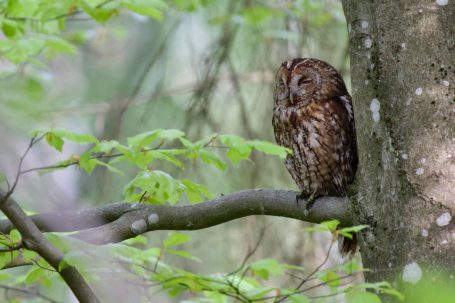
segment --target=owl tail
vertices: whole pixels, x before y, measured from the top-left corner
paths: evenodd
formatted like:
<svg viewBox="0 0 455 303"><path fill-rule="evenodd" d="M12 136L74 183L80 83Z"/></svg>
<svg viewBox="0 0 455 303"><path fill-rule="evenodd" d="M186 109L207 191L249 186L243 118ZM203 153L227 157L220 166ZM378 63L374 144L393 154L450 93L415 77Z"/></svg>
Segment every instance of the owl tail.
<svg viewBox="0 0 455 303"><path fill-rule="evenodd" d="M355 253L357 249L357 237L356 232L352 234L353 239L350 239L346 237L340 237L338 242L340 254L344 257L348 256L352 257Z"/></svg>

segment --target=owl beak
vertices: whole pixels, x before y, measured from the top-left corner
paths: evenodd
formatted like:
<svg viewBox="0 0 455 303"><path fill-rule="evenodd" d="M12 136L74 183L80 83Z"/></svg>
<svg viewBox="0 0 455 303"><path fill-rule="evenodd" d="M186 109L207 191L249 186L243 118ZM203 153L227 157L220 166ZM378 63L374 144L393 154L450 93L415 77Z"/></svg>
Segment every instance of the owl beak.
<svg viewBox="0 0 455 303"><path fill-rule="evenodd" d="M294 95L295 94L291 93L289 94L289 98L291 102L291 104L294 104Z"/></svg>

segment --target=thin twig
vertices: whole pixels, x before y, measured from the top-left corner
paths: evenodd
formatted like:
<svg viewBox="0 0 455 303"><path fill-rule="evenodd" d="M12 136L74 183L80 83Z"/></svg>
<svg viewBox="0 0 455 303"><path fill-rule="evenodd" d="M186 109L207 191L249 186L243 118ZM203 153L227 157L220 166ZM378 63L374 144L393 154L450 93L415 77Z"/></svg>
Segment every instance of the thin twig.
<svg viewBox="0 0 455 303"><path fill-rule="evenodd" d="M55 269L46 267L39 264L39 260L31 260L32 263L42 269L45 270L56 273L57 271Z"/></svg>
<svg viewBox="0 0 455 303"><path fill-rule="evenodd" d="M51 169L67 168L68 167L79 164L78 160L73 161L75 162L71 162L59 165L51 165L32 168L20 171L20 175L36 171ZM101 153L101 154L89 157L91 158L89 159L106 159L124 156L125 155L124 153L120 153L112 154ZM150 151L157 150L162 146L161 142L157 147L152 148L148 148L141 151L145 153Z"/></svg>
<svg viewBox="0 0 455 303"><path fill-rule="evenodd" d="M256 252L260 245L265 234L265 232L268 227L263 227L265 228L262 228L257 242L256 243L253 249L250 249L245 257L242 262L241 266L237 269L227 274L229 275L226 276L230 276L235 274L242 270L244 267L249 258Z"/></svg>
<svg viewBox="0 0 455 303"><path fill-rule="evenodd" d="M19 181L20 176L23 163L24 160L30 150L33 146L35 144L44 138L45 134L42 135L36 139L36 135L32 137L30 141L28 146L23 154L20 158L18 167L17 168L17 172L13 183L12 186L8 186L9 188L5 195L5 196L2 197L1 203L6 202L11 195L14 191Z"/></svg>
<svg viewBox="0 0 455 303"><path fill-rule="evenodd" d="M24 288L6 285L4 284L0 284L0 288L10 291L10 290L19 292L27 294L36 296L40 298L49 302L56 303L60 303L42 294L35 290L28 288Z"/></svg>
<svg viewBox="0 0 455 303"><path fill-rule="evenodd" d="M325 257L325 258L322 263L313 270L307 277L302 280L296 288L296 290L300 290L301 287L316 273L325 265L329 258L332 247L333 247L334 241L332 240L330 244L329 248ZM290 296L288 294L277 301L277 303L283 302L285 300Z"/></svg>
<svg viewBox="0 0 455 303"><path fill-rule="evenodd" d="M23 244L21 241L20 243L13 245L9 245L5 243L0 243L2 245L7 246L7 248L0 248L0 253L7 252L11 252L17 250L19 250L23 248Z"/></svg>

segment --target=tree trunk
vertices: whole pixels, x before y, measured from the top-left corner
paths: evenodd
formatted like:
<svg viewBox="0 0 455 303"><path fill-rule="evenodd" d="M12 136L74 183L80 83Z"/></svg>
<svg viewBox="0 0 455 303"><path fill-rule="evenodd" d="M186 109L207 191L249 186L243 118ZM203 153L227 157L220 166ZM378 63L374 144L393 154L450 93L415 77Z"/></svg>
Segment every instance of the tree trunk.
<svg viewBox="0 0 455 303"><path fill-rule="evenodd" d="M455 212L455 1L401 0L368 1L342 0L347 21L350 43L352 91L357 129L360 162L356 180L357 190L353 200L356 217L359 223L369 224L371 228L362 234L360 244L364 266L372 271L365 274L368 281L393 280L414 284L420 280L419 267L425 273L425 269L449 271L449 275L455 275L455 220L451 219Z"/></svg>

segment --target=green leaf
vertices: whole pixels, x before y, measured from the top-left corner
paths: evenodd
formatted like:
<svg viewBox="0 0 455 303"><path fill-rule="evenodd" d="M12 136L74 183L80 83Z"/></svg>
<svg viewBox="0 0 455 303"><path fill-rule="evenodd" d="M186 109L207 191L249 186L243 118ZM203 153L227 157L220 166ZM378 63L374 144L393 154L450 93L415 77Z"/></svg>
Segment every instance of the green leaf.
<svg viewBox="0 0 455 303"><path fill-rule="evenodd" d="M67 238L61 235L54 233L44 233L45 236L50 243L58 249L63 252L66 252L70 250L72 248L71 247Z"/></svg>
<svg viewBox="0 0 455 303"><path fill-rule="evenodd" d="M130 239L125 240L121 242L123 244L132 246L135 245L145 245L148 243L148 239L142 235L139 235L135 237Z"/></svg>
<svg viewBox="0 0 455 303"><path fill-rule="evenodd" d="M47 133L45 137L46 140L49 145L53 147L57 150L61 152L64 144L64 142L61 137L60 137L53 133Z"/></svg>
<svg viewBox="0 0 455 303"><path fill-rule="evenodd" d="M0 273L0 281L10 280L13 277L9 274L5 273ZM4 266L0 266L1 269Z"/></svg>
<svg viewBox="0 0 455 303"><path fill-rule="evenodd" d="M6 14L10 16L11 17L22 17L24 18L32 16L37 10L39 7L39 3L38 1L30 0L23 0L21 1L8 1L7 3L7 7Z"/></svg>
<svg viewBox="0 0 455 303"><path fill-rule="evenodd" d="M286 159L287 155L292 153L292 150L272 143L271 142L255 140L253 141L249 141L250 146L254 147L257 150L266 154L272 155L276 155L282 159Z"/></svg>
<svg viewBox="0 0 455 303"><path fill-rule="evenodd" d="M98 164L99 160L91 158L89 153L88 152L84 152L80 157L79 162L80 167L88 174L92 174L91 173L93 170Z"/></svg>
<svg viewBox="0 0 455 303"><path fill-rule="evenodd" d="M332 232L334 232L337 228L340 222L337 220L332 220L330 221L326 221L322 222L318 225L310 227L304 228L304 230L309 231Z"/></svg>
<svg viewBox="0 0 455 303"><path fill-rule="evenodd" d="M367 292L359 292L358 291L354 292L348 293L347 298L347 302L350 303L381 303L381 301L379 297L375 294Z"/></svg>
<svg viewBox="0 0 455 303"><path fill-rule="evenodd" d="M209 192L208 188L206 186L192 182L191 180L185 179L181 182L186 186L185 191L190 202L191 203L197 203L203 201L204 197L208 198L212 198L213 194Z"/></svg>
<svg viewBox="0 0 455 303"><path fill-rule="evenodd" d="M76 47L67 41L58 37L54 36L49 38L45 41L45 45L50 48L56 51L65 53L74 54L76 51Z"/></svg>
<svg viewBox="0 0 455 303"><path fill-rule="evenodd" d="M22 34L23 30L21 30L18 23L12 20L7 19L3 19L2 24L2 30L5 36L9 38L14 38L14 37Z"/></svg>
<svg viewBox="0 0 455 303"><path fill-rule="evenodd" d="M218 135L218 140L223 144L230 148L226 154L229 159L232 163L236 164L242 160L248 159L251 153L252 147L242 138L238 136L230 135Z"/></svg>
<svg viewBox="0 0 455 303"><path fill-rule="evenodd" d="M20 233L17 229L13 229L9 234L11 242L15 243L19 243L20 242L22 238Z"/></svg>
<svg viewBox="0 0 455 303"><path fill-rule="evenodd" d="M258 299L269 294L273 292L274 293L276 292L276 288L268 287L256 287L244 292L245 296L251 299Z"/></svg>
<svg viewBox="0 0 455 303"><path fill-rule="evenodd" d="M120 170L109 164L96 159L95 160L97 165L103 166L107 168L110 172L120 174L118 175L124 176L124 173Z"/></svg>
<svg viewBox="0 0 455 303"><path fill-rule="evenodd" d="M165 140L172 140L176 139L181 138L185 135L182 131L175 129L158 129L147 132L131 137L129 137L127 141L129 146L134 147L135 150L139 150L144 147L152 143L159 138Z"/></svg>
<svg viewBox="0 0 455 303"><path fill-rule="evenodd" d="M25 282L26 286L30 286L33 283L37 281L43 276L47 273L47 271L39 267L33 267L27 274L25 280Z"/></svg>
<svg viewBox="0 0 455 303"><path fill-rule="evenodd" d="M99 143L98 139L91 135L83 134L76 133L62 128L59 128L55 129L51 129L46 132L51 132L64 139L77 143Z"/></svg>
<svg viewBox="0 0 455 303"><path fill-rule="evenodd" d="M35 252L30 250L24 249L21 253L24 260L24 262L29 262L33 260L39 259L40 258L38 254Z"/></svg>
<svg viewBox="0 0 455 303"><path fill-rule="evenodd" d="M188 252L187 251L177 250L166 249L166 252L171 254L179 256L184 258L193 260L199 262L203 262L200 259L194 256Z"/></svg>
<svg viewBox="0 0 455 303"><path fill-rule="evenodd" d="M183 167L184 164L166 150L153 150L151 151L147 151L147 152L152 159L156 158L157 159L162 159L167 161L173 164L178 167Z"/></svg>
<svg viewBox="0 0 455 303"><path fill-rule="evenodd" d="M40 129L32 131L31 134L33 136L37 136L43 134L45 134L47 142L61 152L63 145L63 139L77 143L99 143L97 139L90 135L74 133L74 132L61 128L55 129Z"/></svg>
<svg viewBox="0 0 455 303"><path fill-rule="evenodd" d="M238 136L232 135L220 135L216 138L223 144L228 147L230 147L227 153L228 158L235 164L241 161L241 160L248 159L251 153L252 149L249 143L242 138Z"/></svg>
<svg viewBox="0 0 455 303"><path fill-rule="evenodd" d="M128 0L120 2L122 6L132 11L142 15L151 17L157 20L162 20L163 16L162 10L167 6L165 2L156 0Z"/></svg>
<svg viewBox="0 0 455 303"><path fill-rule="evenodd" d="M294 303L310 303L310 301L308 297L302 294L294 294L289 296L290 301Z"/></svg>
<svg viewBox="0 0 455 303"><path fill-rule="evenodd" d="M319 279L323 282L332 287L336 287L340 285L341 280L339 275L333 271L323 272L319 277Z"/></svg>
<svg viewBox="0 0 455 303"><path fill-rule="evenodd" d="M107 141L103 140L104 141L99 142L96 146L91 149L91 152L97 153L98 152L109 154L112 150L120 145L118 141L114 140Z"/></svg>
<svg viewBox="0 0 455 303"><path fill-rule="evenodd" d="M7 265L14 259L9 252L2 252L4 253L0 253L0 269L2 269Z"/></svg>
<svg viewBox="0 0 455 303"><path fill-rule="evenodd" d="M242 160L248 159L250 155L251 151L251 150L245 153L242 153L238 151L238 150L234 148L230 148L226 154L229 159L232 163L237 164Z"/></svg>
<svg viewBox="0 0 455 303"><path fill-rule="evenodd" d="M271 17L276 16L279 11L275 10L272 9L262 5L263 6L255 6L247 7L243 12L243 18L244 16L246 22L252 24L252 25L256 25L262 22Z"/></svg>
<svg viewBox="0 0 455 303"><path fill-rule="evenodd" d="M117 9L115 7L111 8L96 7L101 4L100 2L97 6L93 1L89 1L85 0L86 1L80 1L79 4L80 8L88 15L98 22L103 23L107 21L112 17L118 13ZM117 2L115 1L110 1L113 2Z"/></svg>
<svg viewBox="0 0 455 303"><path fill-rule="evenodd" d="M250 267L253 273L258 276L262 278L267 280L269 277L269 273L273 276L277 276L281 274L284 268L283 267L280 263L273 259L264 259L253 262L250 266Z"/></svg>
<svg viewBox="0 0 455 303"><path fill-rule="evenodd" d="M326 227L330 232L334 232L337 228L340 223L338 220L330 220L332 221L327 221L321 222L321 225Z"/></svg>
<svg viewBox="0 0 455 303"><path fill-rule="evenodd" d="M185 185L168 174L162 171L157 170L151 171L140 171L136 177L125 186L124 191L127 201L139 201L144 192L146 192L145 201L152 203L163 203L167 201L171 204L175 204L180 199L181 195L186 189Z"/></svg>
<svg viewBox="0 0 455 303"><path fill-rule="evenodd" d="M227 166L225 162L222 160L213 152L202 149L203 150L200 150L199 154L202 161L215 167L221 171L225 171Z"/></svg>
<svg viewBox="0 0 455 303"><path fill-rule="evenodd" d="M381 288L380 291L380 293L391 295L396 297L401 301L402 301L406 298L405 297L400 291L390 288Z"/></svg>
<svg viewBox="0 0 455 303"><path fill-rule="evenodd" d="M185 243L191 240L191 237L186 234L175 232L170 232L168 238L163 242L163 246L167 248L173 246L174 246Z"/></svg>
<svg viewBox="0 0 455 303"><path fill-rule="evenodd" d="M369 225L358 225L356 226L343 228L339 230L339 233L345 237L352 239L352 233L356 233L364 229L369 228Z"/></svg>
<svg viewBox="0 0 455 303"><path fill-rule="evenodd" d="M140 251L140 253L136 254L134 257L134 259L146 261L150 261L151 257L154 260L156 260L156 256L157 257L161 255L162 251L161 249L156 247L153 247L148 249Z"/></svg>

